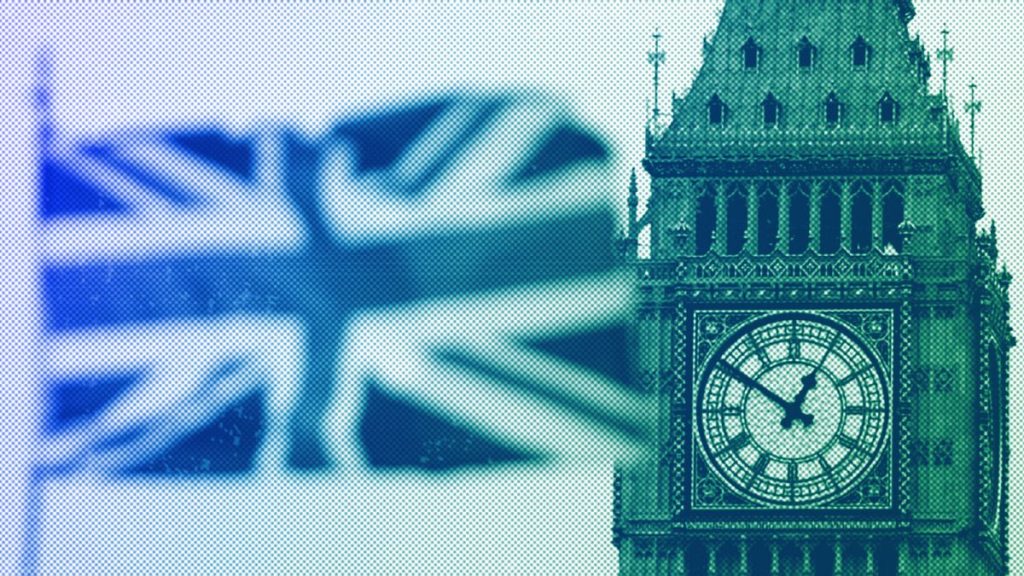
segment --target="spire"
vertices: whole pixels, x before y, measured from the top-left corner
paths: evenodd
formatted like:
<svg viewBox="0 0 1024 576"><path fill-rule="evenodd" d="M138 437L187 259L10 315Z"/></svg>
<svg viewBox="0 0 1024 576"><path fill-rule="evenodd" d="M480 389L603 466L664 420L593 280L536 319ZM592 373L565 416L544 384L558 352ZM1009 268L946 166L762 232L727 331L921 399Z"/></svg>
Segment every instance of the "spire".
<svg viewBox="0 0 1024 576"><path fill-rule="evenodd" d="M971 159L975 157L976 116L981 110L981 101L976 100L976 84L973 80L969 86L970 90L970 101L965 104L965 110L970 116L970 153Z"/></svg>
<svg viewBox="0 0 1024 576"><path fill-rule="evenodd" d="M653 65L654 104L653 113L653 117L657 119L660 112L658 103L659 81L659 65L665 61L665 52L660 49L660 43L661 33L656 29L655 33L651 36L654 38L654 50L648 53L648 62Z"/></svg>
<svg viewBox="0 0 1024 576"><path fill-rule="evenodd" d="M629 238L635 238L636 234L637 211L638 203L638 191L636 173L635 167L631 171L628 192L627 204L628 210L628 216L627 229L626 233Z"/></svg>
<svg viewBox="0 0 1024 576"><path fill-rule="evenodd" d="M618 251L623 258L630 260L637 257L637 238L638 230L637 211L638 203L636 171L634 167L631 171L628 190L627 205L627 221L625 230L620 229L621 233L616 243Z"/></svg>
<svg viewBox="0 0 1024 576"><path fill-rule="evenodd" d="M1001 270L998 274L997 281L1000 285L1000 286L1004 291L1008 290L1013 278L1012 274L1009 272L1007 264L1005 258L1002 262Z"/></svg>
<svg viewBox="0 0 1024 576"><path fill-rule="evenodd" d="M936 52L937 57L942 63L942 89L941 93L944 106L948 109L948 92L947 88L948 80L948 64L953 58L953 49L948 46L948 36L950 32L945 25L942 31L943 41L943 47Z"/></svg>

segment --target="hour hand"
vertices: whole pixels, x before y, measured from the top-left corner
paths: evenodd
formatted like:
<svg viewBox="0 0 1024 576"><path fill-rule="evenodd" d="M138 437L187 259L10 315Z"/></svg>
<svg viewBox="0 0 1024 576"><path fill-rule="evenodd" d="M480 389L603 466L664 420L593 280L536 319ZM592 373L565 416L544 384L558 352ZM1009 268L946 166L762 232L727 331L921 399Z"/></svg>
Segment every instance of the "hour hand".
<svg viewBox="0 0 1024 576"><path fill-rule="evenodd" d="M817 385L816 375L816 371L808 374L801 378L801 388L798 392L793 401L793 404L800 408L806 399L807 393Z"/></svg>
<svg viewBox="0 0 1024 576"><path fill-rule="evenodd" d="M786 414L780 423L784 429L789 429L795 420L800 420L806 428L813 424L813 415L804 413L802 407L808 393L812 389L817 386L816 374L816 370L801 378L801 388L796 395L793 401L786 410Z"/></svg>

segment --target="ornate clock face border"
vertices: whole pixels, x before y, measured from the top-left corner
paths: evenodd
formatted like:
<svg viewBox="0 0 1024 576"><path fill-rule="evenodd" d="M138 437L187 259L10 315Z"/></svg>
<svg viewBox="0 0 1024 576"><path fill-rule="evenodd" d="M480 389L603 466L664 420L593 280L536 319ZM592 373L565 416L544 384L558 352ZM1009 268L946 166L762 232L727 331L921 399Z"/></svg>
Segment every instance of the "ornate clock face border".
<svg viewBox="0 0 1024 576"><path fill-rule="evenodd" d="M875 305L836 307L783 306L679 304L675 321L675 356L677 375L673 399L671 430L673 435L671 466L674 517L678 520L693 521L719 516L737 520L748 519L763 522L768 515L772 519L820 519L822 515L850 521L872 519L893 519L905 513L907 478L906 418L901 417L907 410L906 388L899 383L909 356L909 341L901 335L909 333L909 305L904 302L887 306ZM857 485L836 499L820 504L789 507L759 502L735 491L712 472L697 443L695 405L698 381L704 367L703 362L712 354L716 342L721 342L737 327L770 315L792 313L796 311L809 312L842 324L867 344L878 358L889 388L891 430L886 439L882 455ZM713 338L694 329L697 322L712 317L721 324Z"/></svg>

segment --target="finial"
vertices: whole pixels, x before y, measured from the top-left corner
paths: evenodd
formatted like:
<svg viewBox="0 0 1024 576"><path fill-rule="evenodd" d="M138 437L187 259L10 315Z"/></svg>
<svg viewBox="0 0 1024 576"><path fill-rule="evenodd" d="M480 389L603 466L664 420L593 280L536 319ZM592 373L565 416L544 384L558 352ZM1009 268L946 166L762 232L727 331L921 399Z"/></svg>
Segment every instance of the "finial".
<svg viewBox="0 0 1024 576"><path fill-rule="evenodd" d="M948 63L953 60L953 49L948 46L948 36L950 32L945 24L941 32L943 37L943 47L937 51L937 57L942 63L942 94L943 104L948 108L948 92L947 88L948 80Z"/></svg>
<svg viewBox="0 0 1024 576"><path fill-rule="evenodd" d="M899 237L900 246L897 252L907 254L911 246L911 241L917 230L917 226L907 217L897 225L897 233Z"/></svg>
<svg viewBox="0 0 1024 576"><path fill-rule="evenodd" d="M615 247L619 254L623 259L628 260L636 257L637 244L636 239L624 232L620 229L619 233L615 241Z"/></svg>
<svg viewBox="0 0 1024 576"><path fill-rule="evenodd" d="M626 236L629 238L635 238L637 233L636 227L637 219L638 198L637 193L638 189L637 184L636 171L633 167L631 171L628 191L627 206L628 213L627 216L627 225Z"/></svg>
<svg viewBox="0 0 1024 576"><path fill-rule="evenodd" d="M905 239L909 239L917 231L917 227L909 218L905 218L901 223L897 225L897 233Z"/></svg>
<svg viewBox="0 0 1024 576"><path fill-rule="evenodd" d="M677 249L682 250L686 247L687 242L692 233L691 227L684 221L680 220L679 222L668 229L669 234L672 236Z"/></svg>
<svg viewBox="0 0 1024 576"><path fill-rule="evenodd" d="M660 49L660 40L662 35L657 28L655 32L652 36L654 40L654 50L648 53L648 62L653 65L653 70L654 100L653 116L656 120L660 112L658 104L659 78L659 70L660 64L664 63L665 59L665 52Z"/></svg>
<svg viewBox="0 0 1024 576"><path fill-rule="evenodd" d="M981 110L981 102L977 100L975 96L977 85L973 79L969 85L970 93L970 101L965 104L965 110L970 116L970 153L971 159L975 157L976 116Z"/></svg>
<svg viewBox="0 0 1024 576"><path fill-rule="evenodd" d="M1010 284L1012 280L1012 275L1009 271L1006 262L1004 258L998 280L1000 284L1004 290L1008 289Z"/></svg>

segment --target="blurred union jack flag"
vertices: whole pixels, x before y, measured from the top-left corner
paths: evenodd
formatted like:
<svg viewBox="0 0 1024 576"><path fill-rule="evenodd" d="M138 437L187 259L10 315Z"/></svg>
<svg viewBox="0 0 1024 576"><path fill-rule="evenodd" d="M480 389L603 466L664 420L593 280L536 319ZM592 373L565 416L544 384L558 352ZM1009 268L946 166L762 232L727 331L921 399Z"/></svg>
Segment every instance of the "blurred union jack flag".
<svg viewBox="0 0 1024 576"><path fill-rule="evenodd" d="M243 474L275 466L295 470L420 468L437 470L545 458L606 458L638 455L647 443L646 397L631 385L628 349L631 284L611 253L616 220L610 201L609 154L605 144L544 95L514 93L476 96L457 95L404 103L343 120L316 136L277 125L237 133L211 126L116 133L84 141L47 143L40 159L40 193L45 415L39 459L44 476L92 471L120 476Z"/></svg>

